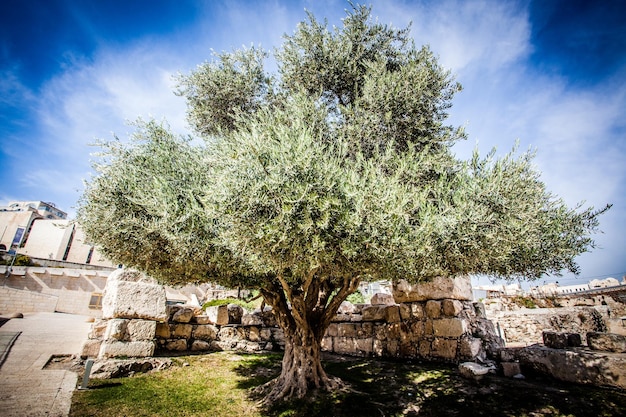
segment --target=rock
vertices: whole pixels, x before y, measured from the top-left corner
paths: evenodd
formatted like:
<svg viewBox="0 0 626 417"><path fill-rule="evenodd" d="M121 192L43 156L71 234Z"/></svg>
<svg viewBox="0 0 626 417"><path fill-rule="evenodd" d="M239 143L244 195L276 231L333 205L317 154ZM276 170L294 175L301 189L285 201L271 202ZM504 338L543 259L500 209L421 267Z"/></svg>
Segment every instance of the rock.
<svg viewBox="0 0 626 417"><path fill-rule="evenodd" d="M149 357L154 354L155 344L153 341L143 341L127 342L117 341L107 341L102 343L98 357L101 358L128 357Z"/></svg>
<svg viewBox="0 0 626 417"><path fill-rule="evenodd" d="M471 379L478 380L482 379L485 375L489 373L489 368L473 362L465 362L460 364L458 368L461 375L466 378Z"/></svg>
<svg viewBox="0 0 626 417"><path fill-rule="evenodd" d="M126 339L126 335L127 325L128 320L124 319L110 319L108 323L104 337L105 340L110 340L112 339L122 341Z"/></svg>
<svg viewBox="0 0 626 417"><path fill-rule="evenodd" d="M200 325L212 324L212 321L211 321L209 316L205 315L198 315L200 316L195 316L195 320L194 318L195 323L199 324Z"/></svg>
<svg viewBox="0 0 626 417"><path fill-rule="evenodd" d="M137 373L142 373L162 370L171 366L173 362L169 359L159 358L149 358L145 359L121 360L112 360L96 361L93 366L91 371L90 378L97 379L105 379L125 377L131 376Z"/></svg>
<svg viewBox="0 0 626 417"><path fill-rule="evenodd" d="M463 305L460 301L451 299L446 299L442 301L442 307L443 315L450 317L455 317L459 315L463 309Z"/></svg>
<svg viewBox="0 0 626 417"><path fill-rule="evenodd" d="M566 333L551 331L543 331L542 334L543 341L545 346L550 348L557 349L565 349L567 346L567 335Z"/></svg>
<svg viewBox="0 0 626 417"><path fill-rule="evenodd" d="M425 309L426 316L429 318L436 318L440 317L441 313L441 303L438 301L434 300L430 300L426 302Z"/></svg>
<svg viewBox="0 0 626 417"><path fill-rule="evenodd" d="M246 314L243 315L241 319L241 324L245 326L261 326L263 325L263 321L261 316L260 311L259 312L255 312Z"/></svg>
<svg viewBox="0 0 626 417"><path fill-rule="evenodd" d="M340 306L337 312L339 314L352 314L356 312L356 310L355 305L348 301L343 301L340 305Z"/></svg>
<svg viewBox="0 0 626 417"><path fill-rule="evenodd" d="M236 304L228 304L227 308L228 314L228 324L241 324L241 319L243 315L244 311L242 307Z"/></svg>
<svg viewBox="0 0 626 417"><path fill-rule="evenodd" d="M14 313L9 316L10 319L13 319L24 318L24 316L23 314L18 312L19 313Z"/></svg>
<svg viewBox="0 0 626 417"><path fill-rule="evenodd" d="M472 300L471 282L469 276L463 276L454 278L446 278L442 277L433 279L432 281L415 284L410 284L404 280L399 280L393 283L393 296L396 303L435 300L452 299L464 301L468 301Z"/></svg>
<svg viewBox="0 0 626 417"><path fill-rule="evenodd" d="M461 319L455 318L443 318L439 319L433 320L433 332L435 336L444 337L450 337L457 338L463 335L467 330L467 326L465 321Z"/></svg>
<svg viewBox="0 0 626 417"><path fill-rule="evenodd" d="M392 305L396 304L394 298L391 294L381 293L375 293L372 297L370 303L370 304L375 305Z"/></svg>
<svg viewBox="0 0 626 417"><path fill-rule="evenodd" d="M192 334L194 339L199 339L209 341L216 340L217 336L218 329L212 325L208 324L206 325L199 325L195 326Z"/></svg>
<svg viewBox="0 0 626 417"><path fill-rule="evenodd" d="M172 351L186 351L188 347L187 344L187 340L185 339L174 339L172 340L168 340L165 345L165 349Z"/></svg>
<svg viewBox="0 0 626 417"><path fill-rule="evenodd" d="M386 306L373 305L369 306L365 306L362 310L362 321L383 321L385 318L386 310Z"/></svg>
<svg viewBox="0 0 626 417"><path fill-rule="evenodd" d="M89 339L91 340L86 340L83 344L81 348L81 353L80 357L83 359L92 358L98 358L99 354L101 348L102 340L97 340Z"/></svg>
<svg viewBox="0 0 626 417"><path fill-rule="evenodd" d="M155 283L155 282L144 275L136 271L121 269L117 269L109 275L104 291L102 302L102 314L104 319L121 318L126 318L131 319L138 318L159 321L167 320L166 295L164 287Z"/></svg>
<svg viewBox="0 0 626 417"><path fill-rule="evenodd" d="M590 349L598 351L626 353L626 336L612 333L589 332L587 335L587 343Z"/></svg>
<svg viewBox="0 0 626 417"><path fill-rule="evenodd" d="M206 351L211 349L211 344L203 340L194 340L191 346L191 350L194 351Z"/></svg>
<svg viewBox="0 0 626 417"><path fill-rule="evenodd" d="M513 377L513 378L517 375L521 374L521 371L520 364L516 362L503 362L501 364L504 376L509 378Z"/></svg>
<svg viewBox="0 0 626 417"><path fill-rule="evenodd" d="M155 339L156 333L157 321L135 319L128 322L126 328L127 334L130 341L149 341Z"/></svg>
<svg viewBox="0 0 626 417"><path fill-rule="evenodd" d="M170 313L171 317L170 321L178 323L189 323L192 319L194 317L195 309L191 307L177 306L172 307L176 307L173 312L171 308Z"/></svg>

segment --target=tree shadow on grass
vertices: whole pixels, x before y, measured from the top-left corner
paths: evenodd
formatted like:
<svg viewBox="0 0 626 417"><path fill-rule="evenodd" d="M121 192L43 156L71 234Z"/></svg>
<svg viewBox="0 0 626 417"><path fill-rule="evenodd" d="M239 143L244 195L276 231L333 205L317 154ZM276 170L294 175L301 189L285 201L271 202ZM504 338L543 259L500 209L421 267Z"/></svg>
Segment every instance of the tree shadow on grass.
<svg viewBox="0 0 626 417"><path fill-rule="evenodd" d="M265 416L295 417L400 416L526 416L607 416L626 415L626 393L623 391L560 383L549 379L537 378L521 381L490 375L480 381L466 380L459 375L456 366L415 362L341 357L333 355L324 355L324 367L329 374L340 377L347 385L348 389L334 392L312 393L310 398L274 404L262 411ZM277 376L280 371L280 354L247 359L238 365L234 371L245 377L239 384L240 388L249 389L264 383Z"/></svg>

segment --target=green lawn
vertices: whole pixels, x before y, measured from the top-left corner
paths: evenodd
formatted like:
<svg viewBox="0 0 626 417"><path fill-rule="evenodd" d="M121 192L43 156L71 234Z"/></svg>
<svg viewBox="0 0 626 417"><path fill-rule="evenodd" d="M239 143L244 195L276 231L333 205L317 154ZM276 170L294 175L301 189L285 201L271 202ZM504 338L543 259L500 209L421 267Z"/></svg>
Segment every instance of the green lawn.
<svg viewBox="0 0 626 417"><path fill-rule="evenodd" d="M228 416L237 417L270 416L290 417L420 416L626 416L626 392L560 383L543 379L532 378L522 381L490 376L479 383L461 378L453 366L425 364L405 361L401 362L328 356L324 364L329 373L340 377L351 385L349 390L317 396L314 401L300 401L276 405L270 409L260 409L249 395L249 390L279 373L281 356L276 354L244 355L223 352L197 356L175 358L176 365L166 371L120 379L90 381L89 390L74 392L70 416L101 416L105 417L132 416Z"/></svg>

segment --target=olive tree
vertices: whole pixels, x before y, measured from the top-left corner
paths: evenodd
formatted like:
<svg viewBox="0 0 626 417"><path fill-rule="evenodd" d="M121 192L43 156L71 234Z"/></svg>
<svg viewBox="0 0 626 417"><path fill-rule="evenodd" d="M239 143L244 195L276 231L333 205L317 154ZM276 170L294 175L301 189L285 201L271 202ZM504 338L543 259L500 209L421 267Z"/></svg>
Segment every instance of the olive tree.
<svg viewBox="0 0 626 417"><path fill-rule="evenodd" d="M286 344L280 376L266 385L267 401L303 396L311 389L337 387L341 382L325 373L320 361L321 339L343 300L364 280L401 279L416 283L442 277L484 273L495 277L532 279L564 270L577 271L575 257L595 246L590 234L596 230L601 210L570 208L547 191L532 163L532 153L511 153L499 159L491 153L464 161L455 157L450 146L466 136L462 129L446 125L447 110L460 87L428 48L416 48L407 29L395 29L372 21L369 8L355 7L344 20L343 27L330 29L310 15L274 54L279 72L269 75L263 65L269 54L255 47L218 55L189 74L179 76L178 93L188 100L188 121L202 141L174 136L164 124L140 121L130 144L117 140L103 144L103 154L80 202L79 219L88 235L114 260L141 269L164 283L216 282L224 285L258 289L285 333Z"/></svg>

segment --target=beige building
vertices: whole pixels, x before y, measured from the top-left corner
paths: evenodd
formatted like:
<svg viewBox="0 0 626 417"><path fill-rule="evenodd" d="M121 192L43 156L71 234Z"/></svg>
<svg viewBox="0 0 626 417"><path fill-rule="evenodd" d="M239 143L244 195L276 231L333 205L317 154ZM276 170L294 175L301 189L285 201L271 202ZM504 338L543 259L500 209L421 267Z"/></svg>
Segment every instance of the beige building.
<svg viewBox="0 0 626 417"><path fill-rule="evenodd" d="M0 208L0 251L14 251L18 254L22 254L36 259L43 260L58 261L106 267L116 267L102 255L95 246L86 241L84 233L77 223L66 219L67 214L53 204L39 201L26 201L24 202L10 202L8 206Z"/></svg>

